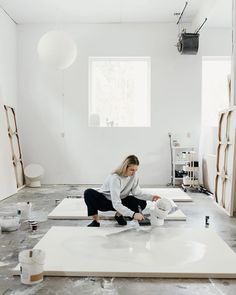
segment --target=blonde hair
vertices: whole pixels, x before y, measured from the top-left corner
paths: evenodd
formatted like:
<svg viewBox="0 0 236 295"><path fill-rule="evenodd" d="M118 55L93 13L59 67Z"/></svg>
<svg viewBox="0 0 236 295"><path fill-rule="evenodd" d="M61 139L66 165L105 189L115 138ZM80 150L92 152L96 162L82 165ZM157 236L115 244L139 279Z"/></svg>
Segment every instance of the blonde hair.
<svg viewBox="0 0 236 295"><path fill-rule="evenodd" d="M139 161L137 157L134 155L129 155L129 156L125 158L125 159L118 168L114 171L113 170L113 174L118 174L120 176L125 176L125 174L127 170L127 168L131 165L139 165Z"/></svg>

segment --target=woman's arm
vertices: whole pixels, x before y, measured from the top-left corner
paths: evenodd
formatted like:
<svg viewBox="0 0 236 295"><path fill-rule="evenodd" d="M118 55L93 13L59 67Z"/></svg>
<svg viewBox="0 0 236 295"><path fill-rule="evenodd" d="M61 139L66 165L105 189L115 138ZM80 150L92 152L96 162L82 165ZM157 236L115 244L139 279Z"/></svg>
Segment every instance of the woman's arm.
<svg viewBox="0 0 236 295"><path fill-rule="evenodd" d="M144 193L142 191L139 185L139 180L137 176L134 177L134 181L131 191L132 195L139 199L155 201L159 199L161 197L157 196L154 196L150 194Z"/></svg>
<svg viewBox="0 0 236 295"><path fill-rule="evenodd" d="M122 204L120 196L121 189L121 185L120 181L118 177L112 177L109 184L110 188L111 198L112 204L115 210L122 215L132 217L134 213L134 212Z"/></svg>

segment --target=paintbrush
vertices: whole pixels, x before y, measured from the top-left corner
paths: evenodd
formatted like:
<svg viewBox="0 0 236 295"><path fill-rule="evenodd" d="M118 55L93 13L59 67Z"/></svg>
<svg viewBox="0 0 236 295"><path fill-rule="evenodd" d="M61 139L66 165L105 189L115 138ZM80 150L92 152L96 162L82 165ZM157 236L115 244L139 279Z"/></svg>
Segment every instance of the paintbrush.
<svg viewBox="0 0 236 295"><path fill-rule="evenodd" d="M140 221L138 221L138 222L140 226L144 226L151 225L151 224L150 220L143 215L142 211L141 207L140 206L139 204L138 206L138 210L140 214L142 214L144 217L144 219Z"/></svg>

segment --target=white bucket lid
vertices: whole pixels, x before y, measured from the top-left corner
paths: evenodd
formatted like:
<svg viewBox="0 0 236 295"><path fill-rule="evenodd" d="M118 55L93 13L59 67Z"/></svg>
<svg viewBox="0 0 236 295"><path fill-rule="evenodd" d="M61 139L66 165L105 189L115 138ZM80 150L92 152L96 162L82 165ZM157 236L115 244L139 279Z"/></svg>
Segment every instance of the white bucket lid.
<svg viewBox="0 0 236 295"><path fill-rule="evenodd" d="M16 208L19 210L24 210L28 208L27 202L19 202L16 204Z"/></svg>
<svg viewBox="0 0 236 295"><path fill-rule="evenodd" d="M155 202L154 213L155 211L155 216L159 218L164 220L166 218L172 207L170 200L169 200L165 198L161 198Z"/></svg>
<svg viewBox="0 0 236 295"><path fill-rule="evenodd" d="M37 263L38 264L44 264L45 258L45 251L44 251L40 249L26 249L28 250L24 250L19 253L19 261L20 263L33 264Z"/></svg>
<svg viewBox="0 0 236 295"><path fill-rule="evenodd" d="M43 176L44 170L41 165L37 164L30 164L24 168L24 172L25 176L29 177L30 178L36 178L41 176L42 174Z"/></svg>

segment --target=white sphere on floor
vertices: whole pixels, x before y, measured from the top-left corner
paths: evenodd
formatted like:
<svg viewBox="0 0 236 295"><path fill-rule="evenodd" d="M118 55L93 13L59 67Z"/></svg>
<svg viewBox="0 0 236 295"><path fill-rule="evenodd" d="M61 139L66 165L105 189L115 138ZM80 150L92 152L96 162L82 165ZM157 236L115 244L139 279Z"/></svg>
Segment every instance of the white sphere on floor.
<svg viewBox="0 0 236 295"><path fill-rule="evenodd" d="M30 187L39 187L41 186L40 177L44 174L44 170L41 165L37 164L30 164L24 168L24 173L26 180L26 185Z"/></svg>

